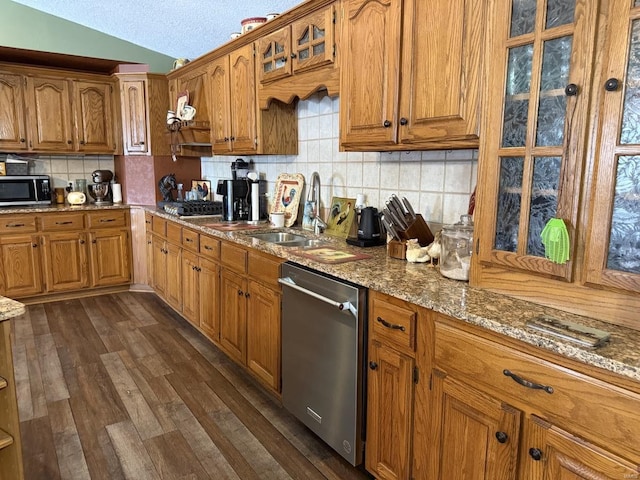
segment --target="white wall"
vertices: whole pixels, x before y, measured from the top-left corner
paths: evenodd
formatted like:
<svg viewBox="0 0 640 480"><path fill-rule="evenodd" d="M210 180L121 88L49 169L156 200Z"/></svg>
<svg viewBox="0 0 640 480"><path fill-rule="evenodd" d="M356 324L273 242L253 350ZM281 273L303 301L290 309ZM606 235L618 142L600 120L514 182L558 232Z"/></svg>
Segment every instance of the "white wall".
<svg viewBox="0 0 640 480"><path fill-rule="evenodd" d="M269 192L273 192L276 179L279 173L302 173L307 181L315 170L320 174L323 209L328 207L332 196L354 197L359 193L365 193L368 205L380 208L392 193L407 197L418 212L423 214L427 221L439 223L456 223L460 215L467 213L469 198L476 182L477 164L477 150L416 151L383 153L377 152L339 152L339 98L318 95L306 101L300 101L298 105L299 133L299 154L294 156L259 156L242 158L252 161L256 170L269 182ZM218 179L229 178L231 174L230 165L237 157L223 156L202 158L202 175L216 185Z"/></svg>

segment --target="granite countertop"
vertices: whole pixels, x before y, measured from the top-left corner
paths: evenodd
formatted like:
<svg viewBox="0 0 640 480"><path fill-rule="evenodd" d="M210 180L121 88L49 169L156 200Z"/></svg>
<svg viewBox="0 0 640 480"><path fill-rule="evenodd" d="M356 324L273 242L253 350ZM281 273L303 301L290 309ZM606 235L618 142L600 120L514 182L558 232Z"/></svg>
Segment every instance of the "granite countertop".
<svg viewBox="0 0 640 480"><path fill-rule="evenodd" d="M442 276L437 269L426 264L415 264L389 257L385 247L359 248L348 245L344 240L334 239L325 235L318 237L307 231L302 232L298 229L277 229L304 234L308 237L321 238L341 250L370 255L372 258L338 264L319 263L295 254L295 249L261 241L248 236L261 230L225 232L206 226L214 222L211 218L181 219L154 209L155 214L211 235L233 241L366 287L407 301L567 357L635 380L640 382L640 336L637 331L624 327L577 315L473 287L464 282L449 279ZM609 332L611 336L609 343L594 349L582 347L545 334L539 333L525 326L525 321L541 315L547 315ZM266 223L263 230L272 230Z"/></svg>
<svg viewBox="0 0 640 480"><path fill-rule="evenodd" d="M481 289L470 287L467 283L448 279L439 274L438 269L425 264L414 264L387 256L385 247L359 248L348 245L344 240L334 239L326 235L316 236L311 233L297 229L277 229L304 234L308 237L320 238L340 250L369 255L371 258L339 264L323 264L295 254L295 249L261 241L249 236L252 232L273 230L266 224L260 230L242 231L221 231L207 226L220 220L209 217L192 217L180 218L150 206L141 206L157 215L214 236L238 243L279 257L447 315L567 357L640 382L640 335L637 331L624 327L581 316ZM525 321L541 315L546 315L606 331L611 334L611 342L595 349L586 348L532 330L525 326ZM80 206L56 206L37 208L0 208L0 214L128 208L128 205L97 206L89 204ZM0 319L2 319L2 303L0 303Z"/></svg>
<svg viewBox="0 0 640 480"><path fill-rule="evenodd" d="M7 320L25 313L25 307L23 304L11 299L4 297L0 296L0 322Z"/></svg>

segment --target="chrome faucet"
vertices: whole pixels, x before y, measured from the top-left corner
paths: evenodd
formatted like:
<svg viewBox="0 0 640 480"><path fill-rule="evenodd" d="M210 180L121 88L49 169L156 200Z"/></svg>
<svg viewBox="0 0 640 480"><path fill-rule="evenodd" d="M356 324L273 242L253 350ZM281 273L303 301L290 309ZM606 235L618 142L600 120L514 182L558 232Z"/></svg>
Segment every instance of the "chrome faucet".
<svg viewBox="0 0 640 480"><path fill-rule="evenodd" d="M320 191L320 178L318 172L313 172L311 177L310 188L307 200L313 202L314 202L315 207L312 220L313 220L314 233L317 234L321 233L327 228L327 224L323 221L320 215L320 198L321 200Z"/></svg>

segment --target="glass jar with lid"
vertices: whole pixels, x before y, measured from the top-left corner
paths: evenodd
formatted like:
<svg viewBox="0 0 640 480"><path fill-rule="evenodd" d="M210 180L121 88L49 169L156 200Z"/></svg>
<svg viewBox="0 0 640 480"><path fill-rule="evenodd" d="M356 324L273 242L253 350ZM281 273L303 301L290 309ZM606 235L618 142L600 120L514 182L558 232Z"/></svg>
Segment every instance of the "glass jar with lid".
<svg viewBox="0 0 640 480"><path fill-rule="evenodd" d="M461 215L460 222L452 225L447 225L442 228L440 267L440 273L444 276L452 279L459 280L468 281L471 262L471 257L473 245L473 223L471 215Z"/></svg>

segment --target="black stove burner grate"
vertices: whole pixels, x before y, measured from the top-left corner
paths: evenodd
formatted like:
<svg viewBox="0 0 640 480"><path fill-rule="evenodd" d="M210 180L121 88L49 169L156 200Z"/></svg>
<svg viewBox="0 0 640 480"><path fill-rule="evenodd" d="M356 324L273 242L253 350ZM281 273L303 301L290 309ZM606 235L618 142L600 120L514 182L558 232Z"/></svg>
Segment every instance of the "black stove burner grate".
<svg viewBox="0 0 640 480"><path fill-rule="evenodd" d="M191 201L173 202L169 202L164 205L164 210L175 215L187 216L208 215L222 215L222 202L218 201L190 200Z"/></svg>

